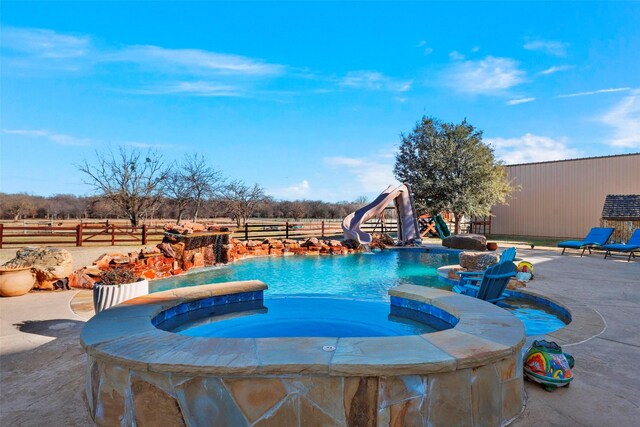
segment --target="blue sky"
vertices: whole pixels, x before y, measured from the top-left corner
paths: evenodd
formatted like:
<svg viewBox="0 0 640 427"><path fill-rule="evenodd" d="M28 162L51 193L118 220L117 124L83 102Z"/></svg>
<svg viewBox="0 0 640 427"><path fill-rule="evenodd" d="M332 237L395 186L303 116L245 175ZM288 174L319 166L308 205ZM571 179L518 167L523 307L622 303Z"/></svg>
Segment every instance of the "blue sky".
<svg viewBox="0 0 640 427"><path fill-rule="evenodd" d="M467 120L484 131L485 140L495 146L498 157L509 163L640 152L640 2L389 3L287 2L283 3L137 2L3 2L1 21L1 128L0 191L47 195L58 193L88 194L74 165L100 151L121 145L156 149L170 160L179 160L186 153L200 153L232 179L261 183L273 197L288 199L352 200L361 195L373 196L393 181L394 153L402 132L408 133L423 114L449 121Z"/></svg>

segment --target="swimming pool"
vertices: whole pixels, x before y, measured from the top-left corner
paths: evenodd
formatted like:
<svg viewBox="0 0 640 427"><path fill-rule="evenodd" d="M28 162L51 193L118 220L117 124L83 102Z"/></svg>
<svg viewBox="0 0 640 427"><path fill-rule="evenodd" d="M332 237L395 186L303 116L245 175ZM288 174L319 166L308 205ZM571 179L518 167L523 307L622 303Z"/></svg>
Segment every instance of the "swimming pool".
<svg viewBox="0 0 640 427"><path fill-rule="evenodd" d="M301 294L330 295L361 299L374 299L388 301L388 289L404 284L412 284L449 289L449 285L439 282L437 274L437 267L458 262L458 254L428 253L424 251L402 249L353 254L345 256L298 256L251 258L242 260L232 264L220 267L207 268L195 273L150 282L150 292L156 292L181 287L245 280L259 280L269 285L266 296Z"/></svg>
<svg viewBox="0 0 640 427"><path fill-rule="evenodd" d="M331 296L361 300L389 301L388 290L404 284L410 284L450 290L451 284L439 280L437 270L441 266L458 263L458 254L454 252L427 252L423 249L397 249L355 254L344 256L299 256L248 258L227 266L207 268L197 272L150 282L150 292L157 292L177 288L224 282L248 280L259 280L268 284L269 288L265 293L266 297L305 295ZM509 299L506 308L525 324L527 335L540 335L552 332L566 325L566 316L551 307L517 299Z"/></svg>

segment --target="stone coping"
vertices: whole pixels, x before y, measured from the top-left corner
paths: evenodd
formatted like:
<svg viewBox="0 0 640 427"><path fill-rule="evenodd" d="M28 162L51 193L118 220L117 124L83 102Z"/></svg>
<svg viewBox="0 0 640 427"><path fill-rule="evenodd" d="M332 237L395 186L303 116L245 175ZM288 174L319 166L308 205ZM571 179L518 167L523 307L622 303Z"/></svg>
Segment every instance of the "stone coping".
<svg viewBox="0 0 640 427"><path fill-rule="evenodd" d="M517 299L531 300L540 304L545 305L559 312L567 322L566 326L543 336L536 336L535 338L545 338L556 342L561 346L581 343L598 335L606 329L606 323L600 314L590 307L565 295L554 294L550 291L527 288L506 291L512 296ZM437 268L440 281L452 285L458 282L448 278L448 270L454 267L459 267L459 265L449 265ZM532 337L528 337L527 341L531 341Z"/></svg>
<svg viewBox="0 0 640 427"><path fill-rule="evenodd" d="M474 367L501 360L518 353L525 341L524 326L518 319L496 306L476 299L441 290L415 285L403 285L388 292L393 297L425 303L447 312L458 320L454 328L423 335L355 338L315 337L241 339L192 337L160 330L153 325L153 319L160 313L180 304L217 296L263 291L268 287L260 281L242 281L182 288L151 294L133 299L98 314L85 325L81 334L81 344L89 356L136 370L193 375L259 375L308 374L328 376L365 376L425 374L445 372ZM323 346L334 346L336 351L324 351Z"/></svg>

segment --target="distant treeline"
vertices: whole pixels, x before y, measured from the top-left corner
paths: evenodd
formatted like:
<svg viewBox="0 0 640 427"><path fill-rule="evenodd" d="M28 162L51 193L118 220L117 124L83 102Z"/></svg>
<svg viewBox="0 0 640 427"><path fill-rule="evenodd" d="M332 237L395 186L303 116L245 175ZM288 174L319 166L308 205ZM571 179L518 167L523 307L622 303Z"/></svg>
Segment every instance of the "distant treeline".
<svg viewBox="0 0 640 427"><path fill-rule="evenodd" d="M67 194L60 194L47 197L30 195L21 193L17 194L0 193L0 218L5 219L51 219L55 220L72 219L126 218L117 207L112 204L108 199L97 197L85 197ZM267 198L257 205L251 216L255 218L286 218L295 220L310 218L340 219L357 209L366 203L366 198L360 198L353 202L345 201L332 203L328 202L311 200L284 201ZM204 201L200 209L199 218L212 218L227 217L229 213L227 205L224 199L212 198ZM162 218L177 218L177 209L175 205L169 198L161 200L145 219L150 220ZM189 218L191 208L187 206L185 218Z"/></svg>

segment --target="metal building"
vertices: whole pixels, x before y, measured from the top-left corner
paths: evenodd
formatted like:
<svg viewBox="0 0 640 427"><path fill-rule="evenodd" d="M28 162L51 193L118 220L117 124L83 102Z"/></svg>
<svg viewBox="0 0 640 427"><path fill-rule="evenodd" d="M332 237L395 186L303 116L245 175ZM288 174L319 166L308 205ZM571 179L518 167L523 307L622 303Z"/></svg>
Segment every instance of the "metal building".
<svg viewBox="0 0 640 427"><path fill-rule="evenodd" d="M640 194L640 153L629 154L513 165L506 166L508 178L516 185L520 185L522 190L515 192L508 206L499 205L493 207L492 233L502 235L583 238L591 227L599 226L606 196L611 195Z"/></svg>

